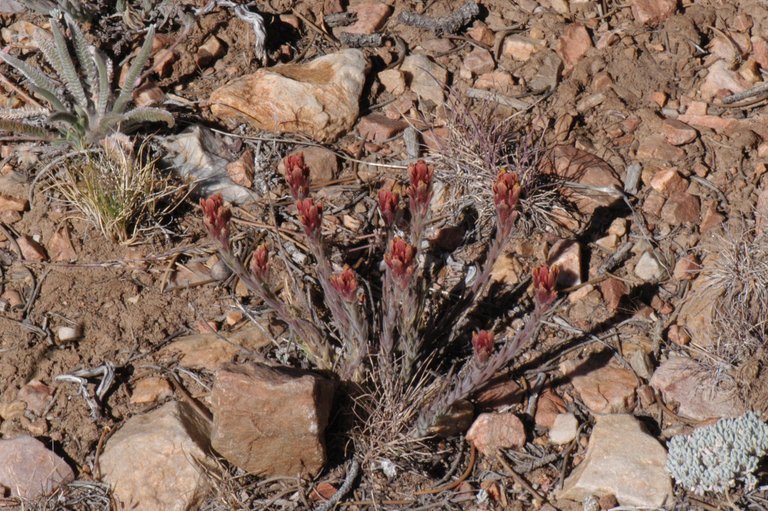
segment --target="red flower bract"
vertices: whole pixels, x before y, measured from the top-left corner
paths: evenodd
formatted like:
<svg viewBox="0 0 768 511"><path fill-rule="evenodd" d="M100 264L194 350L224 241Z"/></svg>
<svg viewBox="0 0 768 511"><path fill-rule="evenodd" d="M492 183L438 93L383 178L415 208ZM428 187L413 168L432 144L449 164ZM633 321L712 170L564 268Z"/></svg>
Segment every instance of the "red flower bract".
<svg viewBox="0 0 768 511"><path fill-rule="evenodd" d="M262 244L254 251L251 260L251 272L260 280L265 280L267 274L269 269L269 251L266 245Z"/></svg>
<svg viewBox="0 0 768 511"><path fill-rule="evenodd" d="M216 194L208 198L200 198L200 204L204 214L204 223L211 237L219 242L224 246L229 246L229 222L231 218L231 211L224 204L223 198L220 194Z"/></svg>
<svg viewBox="0 0 768 511"><path fill-rule="evenodd" d="M301 200L297 200L296 204L299 215L299 219L307 235L312 238L319 237L322 217L322 205L314 202L313 198L306 198Z"/></svg>
<svg viewBox="0 0 768 511"><path fill-rule="evenodd" d="M399 202L399 194L386 190L380 190L378 193L378 203L382 216L387 227L389 227L394 223Z"/></svg>
<svg viewBox="0 0 768 511"><path fill-rule="evenodd" d="M411 278L415 270L415 266L414 261L416 253L416 249L411 245L400 237L395 237L390 244L389 251L384 255L384 259L391 272L392 277L401 289L406 289L410 283Z"/></svg>
<svg viewBox="0 0 768 511"><path fill-rule="evenodd" d="M496 208L499 226L505 234L510 232L514 224L517 214L516 209L519 198L521 192L521 188L518 176L515 172L508 172L502 168L493 187L494 201Z"/></svg>
<svg viewBox="0 0 768 511"><path fill-rule="evenodd" d="M415 164L411 164L408 169L410 181L410 185L408 191L412 213L425 215L431 199L431 192L433 172L433 168L423 160L418 160Z"/></svg>
<svg viewBox="0 0 768 511"><path fill-rule="evenodd" d="M329 278L330 283L339 294L344 301L350 303L354 302L356 298L358 285L356 274L352 269L345 265L345 268L340 272L333 275Z"/></svg>
<svg viewBox="0 0 768 511"><path fill-rule="evenodd" d="M494 337L492 333L486 330L482 330L472 333L472 345L475 357L481 363L485 363L493 352L494 342Z"/></svg>
<svg viewBox="0 0 768 511"><path fill-rule="evenodd" d="M309 180L310 172L304 161L304 156L302 152L288 156L284 159L285 175L286 180L290 188L291 193L295 200L305 199L309 194Z"/></svg>
<svg viewBox="0 0 768 511"><path fill-rule="evenodd" d="M550 267L545 264L533 269L533 278L534 296L538 305L543 306L548 306L557 299L556 283L559 272L559 268L556 266Z"/></svg>

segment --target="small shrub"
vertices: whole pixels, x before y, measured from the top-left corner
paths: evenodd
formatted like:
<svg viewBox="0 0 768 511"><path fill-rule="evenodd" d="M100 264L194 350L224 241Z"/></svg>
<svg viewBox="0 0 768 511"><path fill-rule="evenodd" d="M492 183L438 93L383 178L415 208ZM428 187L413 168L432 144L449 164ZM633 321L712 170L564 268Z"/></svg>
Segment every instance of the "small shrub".
<svg viewBox="0 0 768 511"><path fill-rule="evenodd" d="M741 481L748 490L754 488L757 483L754 473L757 469L759 460L768 450L768 426L752 411L741 417L720 419L716 424L696 429L692 434L675 436L668 443L668 451L667 469L675 480L686 489L702 495L706 492L724 493Z"/></svg>
<svg viewBox="0 0 768 511"><path fill-rule="evenodd" d="M174 124L173 116L164 109L145 107L128 109L137 80L149 57L154 35L154 26L149 27L143 46L126 74L125 83L115 99L112 87L112 62L94 47L89 45L80 29L68 14L63 14L64 26L60 25L58 11L50 19L51 33L41 30L36 31L33 36L45 59L54 71L58 80L1 50L0 59L20 72L27 80L29 90L48 103L50 109L0 109L0 130L36 137L42 140L66 142L78 149L89 148L114 131L127 133L143 122L164 122L170 126ZM69 38L65 37L65 29L69 29Z"/></svg>
<svg viewBox="0 0 768 511"><path fill-rule="evenodd" d="M448 361L436 359L436 347L440 342L447 343L467 326L458 323L454 326L438 340L433 319L441 314L439 301L430 301L428 275L424 267L423 241L430 218L430 204L433 193L433 167L421 160L408 168L407 209L398 194L383 189L377 195L382 228L379 232L381 256L381 286L372 285L349 267L334 268L322 230L324 206L309 195L310 170L300 154L285 159L285 175L298 215L302 238L315 262L314 271L322 293L323 305L286 303L271 289L269 275L273 270L272 257L266 244L259 245L251 256L248 267L237 255L231 243L230 212L219 195L200 200L209 236L217 241L221 258L253 293L286 324L311 364L320 369L333 371L356 387L361 406L363 442L380 453L399 445L403 453L404 438L416 439L440 432L438 426L457 404L469 398L512 360L533 338L542 318L555 301L557 269L543 266L533 272L534 308L521 331L510 338L496 340L490 331L477 331L464 345L473 349L473 356L445 378L436 377L435 369L449 365ZM521 187L517 174L501 169L491 190L496 227L476 280L459 291L460 295L451 305L456 313L449 322L463 316L458 313L472 310L487 291L492 267L515 231ZM307 296L300 290L292 294L298 297Z"/></svg>

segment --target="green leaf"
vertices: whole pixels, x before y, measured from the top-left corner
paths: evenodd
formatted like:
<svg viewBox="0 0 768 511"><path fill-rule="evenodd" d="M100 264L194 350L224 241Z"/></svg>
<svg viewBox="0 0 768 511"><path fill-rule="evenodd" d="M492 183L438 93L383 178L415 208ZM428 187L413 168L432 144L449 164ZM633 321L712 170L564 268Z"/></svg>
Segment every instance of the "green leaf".
<svg viewBox="0 0 768 511"><path fill-rule="evenodd" d="M63 97L58 94L56 84L47 76L39 70L28 65L22 61L0 50L0 59L16 69L36 87L47 92L48 94L57 98L60 105L64 103Z"/></svg>
<svg viewBox="0 0 768 511"><path fill-rule="evenodd" d="M135 87L135 83L138 78L150 55L152 45L155 32L155 26L151 24L148 30L142 47L138 55L131 64L122 88L113 108L113 112L117 114L122 113L125 109L132 97L132 93Z"/></svg>
<svg viewBox="0 0 768 511"><path fill-rule="evenodd" d="M39 126L33 125L19 121L0 119L0 131L10 132L19 135L27 135L41 139L50 139L51 135L49 131Z"/></svg>
<svg viewBox="0 0 768 511"><path fill-rule="evenodd" d="M68 90L72 95L77 103L87 109L88 101L81 81L74 63L70 54L68 46L58 23L52 20L51 25L55 46L61 63L61 69L58 71Z"/></svg>

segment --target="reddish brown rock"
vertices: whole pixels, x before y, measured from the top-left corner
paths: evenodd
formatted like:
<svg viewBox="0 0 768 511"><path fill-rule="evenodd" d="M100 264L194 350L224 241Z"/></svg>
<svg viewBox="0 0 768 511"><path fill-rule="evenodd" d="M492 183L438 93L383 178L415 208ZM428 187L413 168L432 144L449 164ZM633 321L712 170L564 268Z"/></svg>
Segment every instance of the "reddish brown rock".
<svg viewBox="0 0 768 511"><path fill-rule="evenodd" d="M577 374L571 375L571 380L585 405L595 414L626 413L631 412L636 404L635 394L638 384L637 378L631 370L609 364L605 366L580 368Z"/></svg>
<svg viewBox="0 0 768 511"><path fill-rule="evenodd" d="M19 212L19 213L27 210L29 206L28 199L7 196L0 193L0 212L10 211Z"/></svg>
<svg viewBox="0 0 768 511"><path fill-rule="evenodd" d="M642 205L642 209L644 213L654 216L659 216L664 205L666 200L664 196L660 193L652 190L646 197Z"/></svg>
<svg viewBox="0 0 768 511"><path fill-rule="evenodd" d="M742 92L748 88L751 84L746 80L736 71L730 69L724 61L718 60L708 68L707 76L699 88L699 94L703 100L709 101L723 92L728 93L737 93Z"/></svg>
<svg viewBox="0 0 768 511"><path fill-rule="evenodd" d="M69 231L69 229L65 224L57 230L55 232L48 243L48 251L50 254L52 260L58 262L71 262L77 260L77 255L71 242Z"/></svg>
<svg viewBox="0 0 768 511"><path fill-rule="evenodd" d="M690 343L691 339L685 328L678 325L671 325L668 330L667 334L667 338L674 343L680 346L686 346Z"/></svg>
<svg viewBox="0 0 768 511"><path fill-rule="evenodd" d="M663 362L655 371L649 384L662 393L665 402L669 405L679 404L677 412L681 416L696 420L704 420L712 418L733 417L742 415L745 410L744 402L739 398L737 389L718 384L716 373L702 366L692 359L685 357L674 357Z"/></svg>
<svg viewBox="0 0 768 511"><path fill-rule="evenodd" d="M195 56L196 63L198 67L203 68L210 65L226 53L226 44L217 37L215 36L210 36L198 49Z"/></svg>
<svg viewBox="0 0 768 511"><path fill-rule="evenodd" d="M467 30L467 35L472 38L472 39L488 46L493 46L495 42L495 33L484 23L480 22L476 22L471 28Z"/></svg>
<svg viewBox="0 0 768 511"><path fill-rule="evenodd" d="M44 261L48 259L47 253L43 247L30 236L26 235L22 235L16 240L21 251L23 259L31 261Z"/></svg>
<svg viewBox="0 0 768 511"><path fill-rule="evenodd" d="M403 120L393 120L381 114L374 113L361 118L357 126L357 130L364 139L376 143L383 143L387 141L403 130L408 127L408 123Z"/></svg>
<svg viewBox="0 0 768 511"><path fill-rule="evenodd" d="M694 141L697 136L696 130L688 125L676 119L667 119L662 124L662 132L667 142L676 146L684 145Z"/></svg>
<svg viewBox="0 0 768 511"><path fill-rule="evenodd" d="M17 395L17 399L26 403L26 410L31 412L40 417L48 406L54 393L50 387L39 380L32 380L21 388Z"/></svg>
<svg viewBox="0 0 768 511"><path fill-rule="evenodd" d="M515 83L511 74L505 71L493 71L491 72L482 74L475 79L474 86L477 88L489 90L494 90L501 93L506 93L514 87Z"/></svg>
<svg viewBox="0 0 768 511"><path fill-rule="evenodd" d="M638 147L636 157L641 161L658 160L668 162L675 162L681 160L685 155L685 151L678 147L672 145L668 143L662 134L654 134L640 139L640 143Z"/></svg>
<svg viewBox="0 0 768 511"><path fill-rule="evenodd" d="M218 119L245 121L255 128L280 133L302 133L318 141L325 142L333 141L353 127L359 113L359 98L363 89L367 64L363 53L356 49L349 49L320 57L303 64L288 64L259 69L255 73L243 76L214 91L210 98L211 111Z"/></svg>
<svg viewBox="0 0 768 511"><path fill-rule="evenodd" d="M226 167L227 174L232 181L236 184L247 188L251 188L253 183L255 168L254 156L253 151L249 148L247 148L238 159L228 163Z"/></svg>
<svg viewBox="0 0 768 511"><path fill-rule="evenodd" d="M614 205L619 199L620 195L610 193L611 190L616 190L622 188L622 183L610 165L599 157L587 152L568 145L559 145L552 149L550 158L546 159L542 166L542 172L546 174L554 174L565 180L579 183L594 188L581 192L577 189L565 190L564 194L572 197L580 211L588 214L593 212L597 207Z"/></svg>
<svg viewBox="0 0 768 511"><path fill-rule="evenodd" d="M632 0L631 5L631 9L634 19L639 23L652 25L657 24L672 15L677 9L677 0Z"/></svg>
<svg viewBox="0 0 768 511"><path fill-rule="evenodd" d="M315 146L303 146L296 149L286 156L295 155L299 153L303 154L305 163L310 170L310 178L313 184L324 184L336 178L340 170L338 158L337 154L330 150L323 147ZM278 170L282 176L285 171L283 158L278 165Z"/></svg>
<svg viewBox="0 0 768 511"><path fill-rule="evenodd" d="M505 38L502 48L502 55L511 58L515 60L524 62L530 60L533 55L542 49L546 47L545 42L518 35L513 35Z"/></svg>
<svg viewBox="0 0 768 511"><path fill-rule="evenodd" d="M469 52L464 59L462 64L465 69L476 75L490 72L494 70L495 64L493 57L490 52L481 48L476 48Z"/></svg>
<svg viewBox="0 0 768 511"><path fill-rule="evenodd" d="M601 293L608 309L613 312L619 309L622 298L627 295L629 290L625 282L615 278L610 277L600 283L599 285Z"/></svg>
<svg viewBox="0 0 768 511"><path fill-rule="evenodd" d="M487 456L495 456L500 449L517 448L524 446L526 442L526 435L523 423L513 413L484 413L477 417L467 433L466 438L478 451Z"/></svg>
<svg viewBox="0 0 768 511"><path fill-rule="evenodd" d="M551 247L548 254L547 264L551 266L558 266L559 272L556 285L560 288L568 288L582 283L582 269L581 246L578 242L571 240L560 240Z"/></svg>
<svg viewBox="0 0 768 511"><path fill-rule="evenodd" d="M535 424L539 427L550 429L554 423L556 416L562 413L566 413L567 409L562 398L556 394L550 389L546 389L541 394L538 401L534 417Z"/></svg>
<svg viewBox="0 0 768 511"><path fill-rule="evenodd" d="M140 379L136 382L132 391L130 401L131 404L142 404L153 403L169 397L173 394L171 387L165 378L151 376Z"/></svg>
<svg viewBox="0 0 768 511"><path fill-rule="evenodd" d="M324 431L328 421L335 386L331 381L309 372L292 369L274 368L263 365L230 366L218 371L211 395L211 404L214 418L211 439L213 448L230 462L249 473L270 476L315 476L325 464Z"/></svg>
<svg viewBox="0 0 768 511"><path fill-rule="evenodd" d="M566 70L573 68L592 46L592 41L585 27L579 23L574 23L569 25L564 29L563 33L558 42L557 52L563 61Z"/></svg>
<svg viewBox="0 0 768 511"><path fill-rule="evenodd" d="M520 403L524 397L524 393L521 387L513 380L507 377L507 378L493 380L486 386L481 389L476 395L474 400L479 410L484 411L490 411Z"/></svg>
<svg viewBox="0 0 768 511"><path fill-rule="evenodd" d="M701 269L701 267L695 255L689 254L680 258L677 262L673 271L673 278L680 280L692 280L697 276Z"/></svg>
<svg viewBox="0 0 768 511"><path fill-rule="evenodd" d="M387 69L378 73L379 80L387 91L394 95L400 95L404 93L406 89L406 83L404 73L397 69Z"/></svg>
<svg viewBox="0 0 768 511"><path fill-rule="evenodd" d="M679 193L668 198L663 207L661 213L661 218L666 222L672 225L686 224L698 224L700 221L700 202L698 197L688 193Z"/></svg>
<svg viewBox="0 0 768 511"><path fill-rule="evenodd" d="M11 439L0 439L0 487L6 487L10 497L17 497L25 499L32 499L49 494L58 487L69 482L74 479L74 473L64 460L51 451L41 442L30 436L21 436Z"/></svg>
<svg viewBox="0 0 768 511"><path fill-rule="evenodd" d="M652 188L661 194L666 197L677 194L686 192L689 185L686 179L679 174L675 168L666 168L658 171L651 179L650 184Z"/></svg>
<svg viewBox="0 0 768 511"><path fill-rule="evenodd" d="M383 2L369 1L354 5L349 6L348 12L356 14L356 21L350 25L342 27L337 27L332 30L337 37L342 33L359 34L372 34L382 27L392 12L392 7Z"/></svg>

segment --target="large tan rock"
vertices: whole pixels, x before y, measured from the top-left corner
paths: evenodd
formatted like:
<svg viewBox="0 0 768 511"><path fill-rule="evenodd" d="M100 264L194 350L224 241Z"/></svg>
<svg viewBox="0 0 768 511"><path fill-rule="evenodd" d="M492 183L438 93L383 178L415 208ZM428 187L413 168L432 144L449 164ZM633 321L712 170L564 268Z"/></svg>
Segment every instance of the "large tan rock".
<svg viewBox="0 0 768 511"><path fill-rule="evenodd" d="M18 497L26 499L32 499L48 494L61 485L74 480L74 473L64 460L51 451L41 442L30 436L21 436L11 439L0 440L0 487L7 488L11 497Z"/></svg>
<svg viewBox="0 0 768 511"><path fill-rule="evenodd" d="M233 464L250 473L269 476L315 476L325 463L324 431L329 419L335 385L329 380L310 372L287 368L275 368L263 365L250 365L240 366L228 365L218 371L211 396L213 423L211 438L213 448Z"/></svg>
<svg viewBox="0 0 768 511"><path fill-rule="evenodd" d="M105 481L113 488L113 495L118 504L117 509L133 509L165 511L184 511L198 508L208 488L204 466L214 467L199 444L191 437L180 418L180 406L175 402L170 402L146 414L132 417L110 438L100 459L101 471Z"/></svg>
<svg viewBox="0 0 768 511"><path fill-rule="evenodd" d="M671 479L665 469L667 454L663 446L654 438L645 432L640 422L631 415L618 414L614 415L596 416L596 424L592 431L584 460L578 465L564 482L563 488L557 495L557 499L567 499L582 502L590 495L600 497L613 494L621 506L637 506L647 508L659 508L672 499L672 490Z"/></svg>
<svg viewBox="0 0 768 511"><path fill-rule="evenodd" d="M336 53L323 56L304 64L288 64L259 70L252 74L244 76L214 91L210 97L210 107L213 115L223 120L244 121L257 129L281 133L302 133L319 142L332 142L352 128L359 114L359 99L364 85L367 62L362 52L356 49L348 49Z"/></svg>

